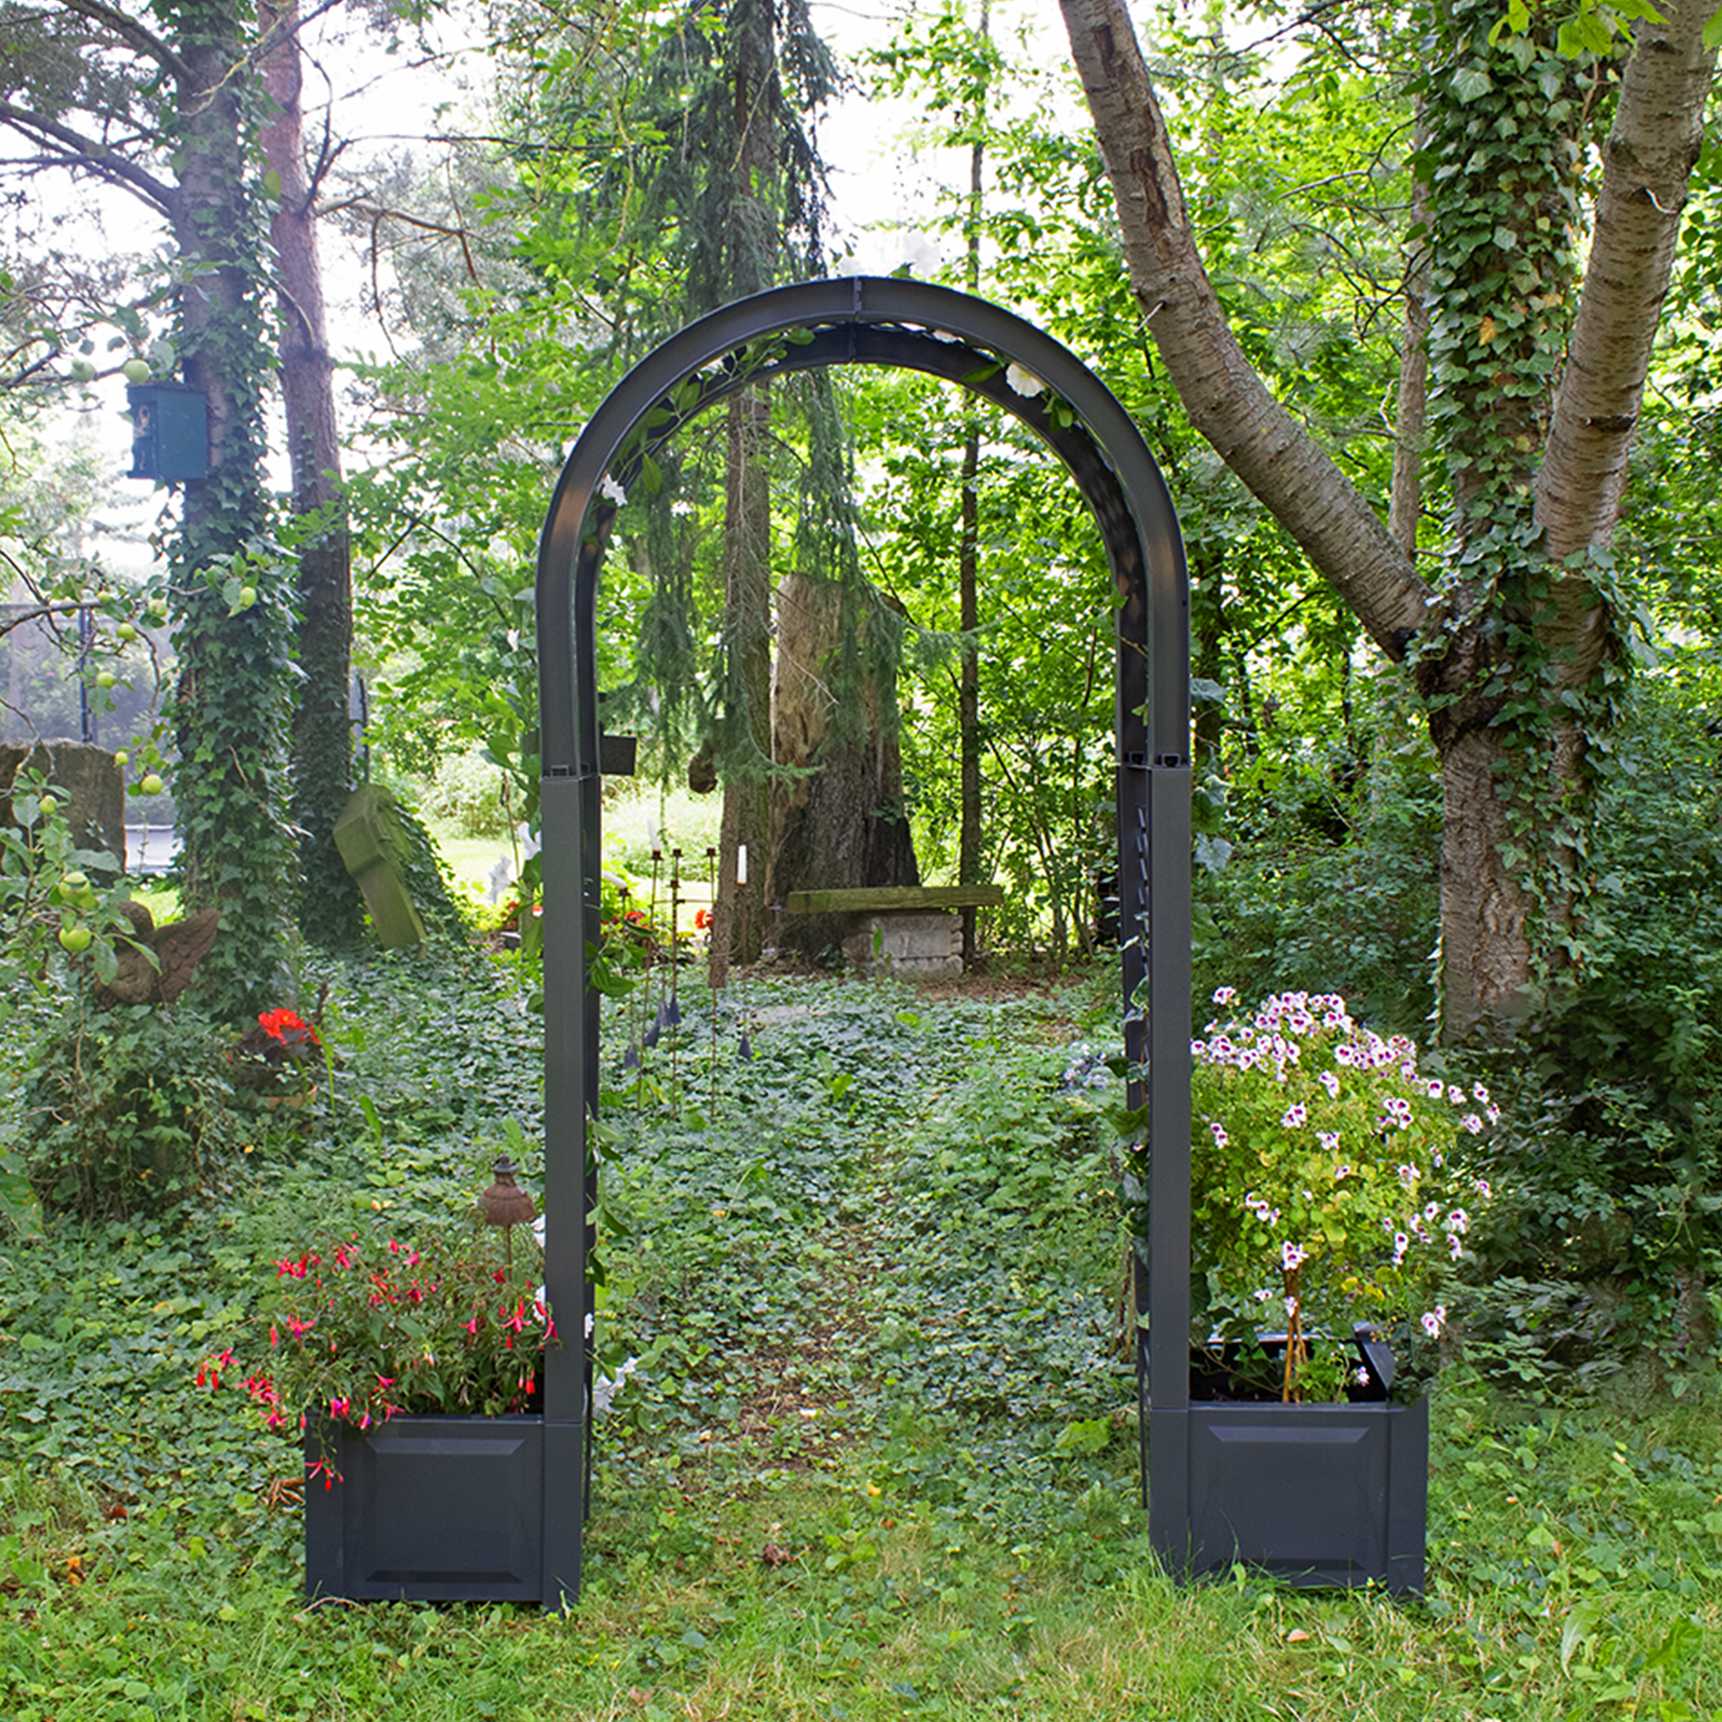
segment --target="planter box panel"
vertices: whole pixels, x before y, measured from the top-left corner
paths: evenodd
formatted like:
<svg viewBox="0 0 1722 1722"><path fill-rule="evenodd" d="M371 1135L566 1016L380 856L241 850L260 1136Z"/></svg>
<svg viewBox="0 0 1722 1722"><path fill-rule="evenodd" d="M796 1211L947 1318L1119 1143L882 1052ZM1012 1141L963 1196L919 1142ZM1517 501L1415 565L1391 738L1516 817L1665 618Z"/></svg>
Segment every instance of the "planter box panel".
<svg viewBox="0 0 1722 1722"><path fill-rule="evenodd" d="M1155 1460L1150 1491L1168 1490L1157 1519L1166 1557L1193 1572L1224 1570L1236 1562L1264 1569L1297 1585L1346 1587L1374 1581L1400 1593L1423 1587L1427 1472L1427 1403L1411 1404L1299 1405L1193 1402L1186 1412L1149 1412Z"/></svg>
<svg viewBox="0 0 1722 1722"><path fill-rule="evenodd" d="M1250 1563L1293 1579L1306 1574L1310 1583L1347 1584L1386 1567L1386 1525L1383 1510L1388 1478L1388 1430L1383 1419L1325 1407L1191 1407L1191 1526L1197 1570L1230 1565L1242 1550Z"/></svg>
<svg viewBox="0 0 1722 1722"><path fill-rule="evenodd" d="M326 1491L313 1482L306 1496L307 1591L352 1599L537 1601L542 1582L544 1430L540 1416L504 1417L402 1417L365 1436L343 1428L336 1462L343 1479Z"/></svg>

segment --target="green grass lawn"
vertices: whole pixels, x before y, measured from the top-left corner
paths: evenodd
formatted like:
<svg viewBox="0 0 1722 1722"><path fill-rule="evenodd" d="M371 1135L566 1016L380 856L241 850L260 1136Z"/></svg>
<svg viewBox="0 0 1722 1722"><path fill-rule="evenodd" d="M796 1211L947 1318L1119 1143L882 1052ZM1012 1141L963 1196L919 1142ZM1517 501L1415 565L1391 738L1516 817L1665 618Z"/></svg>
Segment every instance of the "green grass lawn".
<svg viewBox="0 0 1722 1722"><path fill-rule="evenodd" d="M1136 1487L1132 1382L1114 1335L1118 1241L1106 1139L1093 1101L1060 1093L1057 1077L1096 1000L1079 988L981 1000L838 982L752 982L743 997L757 1058L736 1058L736 994L712 1021L692 980L683 1037L652 1055L645 1083L611 1096L603 1360L642 1359L600 1427L586 1594L566 1618L514 1607L306 1604L300 1591L298 1510L269 1484L300 1472L296 1453L190 1382L199 1357L243 1335L251 1304L288 1248L375 1220L407 1236L418 1217L468 1205L506 1116L537 1129L535 1017L487 971L420 956L340 966L330 997L343 1071L297 1135L274 1121L224 1171L212 1199L171 1221L52 1227L44 1241L0 1245L0 1716L22 1722L173 1718L926 1718L1688 1718L1722 1717L1722 1445L1716 1396L1556 1405L1503 1398L1457 1365L1437 1384L1427 1598L1303 1593L1242 1573L1187 1589L1169 1583L1147 1547ZM606 1032L616 1060L629 1028L623 1000Z"/></svg>

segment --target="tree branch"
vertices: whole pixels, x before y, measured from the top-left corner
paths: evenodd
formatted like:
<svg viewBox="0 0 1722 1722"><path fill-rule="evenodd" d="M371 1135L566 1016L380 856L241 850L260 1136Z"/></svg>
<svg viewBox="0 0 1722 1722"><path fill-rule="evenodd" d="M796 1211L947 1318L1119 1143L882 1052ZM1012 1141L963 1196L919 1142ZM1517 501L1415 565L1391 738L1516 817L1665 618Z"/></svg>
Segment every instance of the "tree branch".
<svg viewBox="0 0 1722 1722"><path fill-rule="evenodd" d="M1059 0L1116 198L1128 270L1152 332L1192 423L1302 547L1390 658L1400 659L1426 615L1427 588L1372 506L1265 386L1236 341L1206 274L1192 234L1164 118L1123 0Z"/></svg>
<svg viewBox="0 0 1722 1722"><path fill-rule="evenodd" d="M0 123L10 126L34 144L50 143L58 146L57 157L67 167L81 167L130 190L171 218L178 200L174 189L103 145L55 121L0 100Z"/></svg>
<svg viewBox="0 0 1722 1722"><path fill-rule="evenodd" d="M1704 110L1717 55L1703 46L1702 33L1716 0L1662 0L1663 22L1640 19L1607 144L1591 249L1536 487L1536 503L1550 555L1561 558L1610 538L1624 488L1628 455L1664 297L1668 287L1689 181L1701 147Z"/></svg>
<svg viewBox="0 0 1722 1722"><path fill-rule="evenodd" d="M185 62L170 46L141 22L97 0L58 0L62 8L100 25L140 53L154 60L174 79L183 81L190 76Z"/></svg>

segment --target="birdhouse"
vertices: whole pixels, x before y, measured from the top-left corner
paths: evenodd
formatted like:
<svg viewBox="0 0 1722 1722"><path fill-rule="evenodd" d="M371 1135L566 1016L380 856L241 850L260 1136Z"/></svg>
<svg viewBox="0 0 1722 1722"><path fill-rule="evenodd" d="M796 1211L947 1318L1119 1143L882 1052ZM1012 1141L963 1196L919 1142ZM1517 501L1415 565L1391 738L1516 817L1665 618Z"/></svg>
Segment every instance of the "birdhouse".
<svg viewBox="0 0 1722 1722"><path fill-rule="evenodd" d="M128 476L166 484L206 478L209 472L208 409L204 394L183 384L154 381L127 386L128 405L133 424L132 466Z"/></svg>

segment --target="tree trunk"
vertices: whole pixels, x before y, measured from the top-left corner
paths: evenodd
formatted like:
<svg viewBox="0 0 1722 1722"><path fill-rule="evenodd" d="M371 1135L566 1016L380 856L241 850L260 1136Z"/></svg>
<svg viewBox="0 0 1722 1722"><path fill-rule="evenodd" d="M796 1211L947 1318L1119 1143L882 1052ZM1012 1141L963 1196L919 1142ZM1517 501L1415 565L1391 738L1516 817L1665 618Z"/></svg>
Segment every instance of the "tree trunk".
<svg viewBox="0 0 1722 1722"><path fill-rule="evenodd" d="M342 943L357 935L361 925L358 891L335 847L332 831L352 789L353 771L349 700L352 622L349 534L342 503L340 449L313 202L304 167L301 104L302 74L297 0L279 7L263 6L259 19L269 44L263 63L265 88L276 109L260 133L265 162L280 180L270 224L275 248L281 380L295 514L310 533L298 549L298 662L301 673L292 739L293 807L302 873L301 930L320 943Z"/></svg>
<svg viewBox="0 0 1722 1722"><path fill-rule="evenodd" d="M173 555L172 597L178 666L172 707L178 760L174 774L183 898L189 910L220 906L224 929L200 977L219 1008L238 1014L278 1000L295 858L285 820L285 667L291 624L286 594L271 563L242 563L243 583L256 587L256 601L237 609L228 594L238 576L219 561L242 553L263 534L269 516L262 475L265 446L261 401L271 357L265 337L262 219L252 167L249 103L255 87L244 57L249 47L226 0L192 0L177 13L185 68L174 125L182 173L172 223L186 283L179 293L177 326L185 379L208 403L209 476L185 484L181 525Z"/></svg>
<svg viewBox="0 0 1722 1722"><path fill-rule="evenodd" d="M1517 868L1508 865L1502 852L1508 840L1507 807L1499 792L1497 773L1504 763L1500 736L1483 726L1453 741L1440 752L1444 798L1440 865L1441 1023L1444 1039L1464 1040L1486 1025L1507 1023L1523 1013L1529 995L1530 949L1526 935L1527 903Z"/></svg>
<svg viewBox="0 0 1722 1722"><path fill-rule="evenodd" d="M778 766L812 768L807 776L779 780L773 791L773 836L769 902L780 905L791 890L917 884L919 877L909 824L903 810L893 654L874 634L868 617L853 613L868 598L837 582L788 573L778 587L777 655L773 693L773 753ZM840 942L849 925L846 916L785 916L777 921L773 938L779 946L812 960ZM839 714L836 690L840 684L858 711Z"/></svg>
<svg viewBox="0 0 1722 1722"><path fill-rule="evenodd" d="M730 964L757 961L763 940L771 821L771 659L770 478L764 455L770 432L770 398L762 385L735 396L728 405L724 547L725 594L724 761L718 893L714 910L710 965L712 985L724 985ZM738 878L741 850L746 849L746 879Z"/></svg>
<svg viewBox="0 0 1722 1722"><path fill-rule="evenodd" d="M981 819L981 750L978 645L974 635L979 626L978 581L979 542L978 485L981 430L978 416L971 412L967 419L961 470L959 569L960 626L965 636L960 662L958 695L960 790L959 883L966 885L984 884ZM983 79L975 101L966 242L966 278L969 291L978 295L981 282L981 224L984 212L985 133L987 85ZM963 968L973 969L977 954L977 910L967 906L961 911ZM990 48L990 0L981 0L978 31L983 48Z"/></svg>

